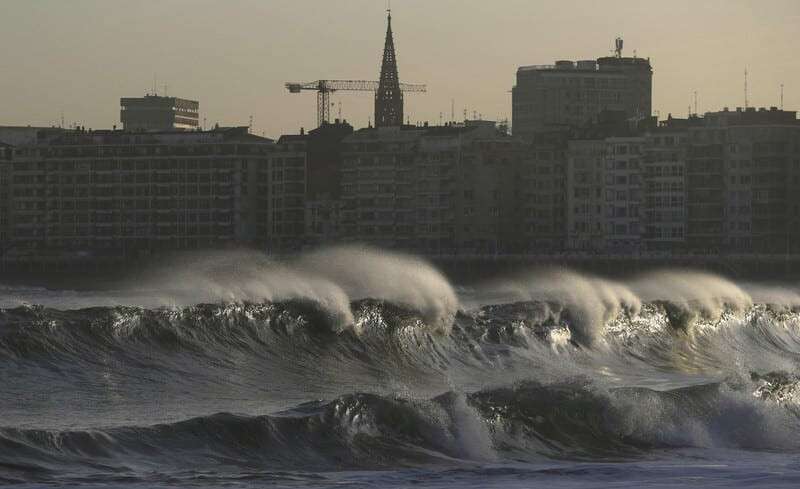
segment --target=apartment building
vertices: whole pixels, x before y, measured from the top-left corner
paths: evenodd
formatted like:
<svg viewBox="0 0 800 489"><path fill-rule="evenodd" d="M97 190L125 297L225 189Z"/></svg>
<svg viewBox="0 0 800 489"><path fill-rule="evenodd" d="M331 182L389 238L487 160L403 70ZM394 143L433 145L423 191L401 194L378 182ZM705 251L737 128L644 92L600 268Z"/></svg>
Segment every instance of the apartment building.
<svg viewBox="0 0 800 489"><path fill-rule="evenodd" d="M143 97L132 97L120 99L120 118L124 131L160 131L197 130L199 126L199 102L180 98L154 95L149 94Z"/></svg>
<svg viewBox="0 0 800 489"><path fill-rule="evenodd" d="M134 133L118 131L59 130L37 139L35 143L15 146L0 163L0 232L5 237L1 263L8 265L26 265L90 261L96 263L135 260L159 251L225 247L235 243L258 243L257 214L258 201L257 182L258 170L266 165L274 145L271 140L249 134L246 127L200 132L168 132Z"/></svg>
<svg viewBox="0 0 800 489"><path fill-rule="evenodd" d="M798 207L800 203L800 127L795 112L783 111L774 107L769 109L746 108L705 114L702 126L691 128L689 133L686 165L688 213L687 243L690 249L698 252L769 253L797 253L800 249L796 239L800 237Z"/></svg>
<svg viewBox="0 0 800 489"><path fill-rule="evenodd" d="M638 252L641 248L642 173L642 162L645 139L641 137L614 137L606 140L605 196L606 200L605 223L606 247L618 252L627 253Z"/></svg>
<svg viewBox="0 0 800 489"><path fill-rule="evenodd" d="M514 181L524 148L523 143L498 131L492 121L468 121L463 124L433 127L408 126L364 129L345 139L343 152L341 230L344 239L432 254L475 253L498 253L513 239L521 239L515 223L517 214L514 197Z"/></svg>
<svg viewBox="0 0 800 489"><path fill-rule="evenodd" d="M648 59L633 57L620 57L603 57L596 60L573 61L561 60L552 65L536 65L519 67L516 74L516 84L512 90L512 108L513 130L515 135L528 138L540 131L547 131L559 128L584 126L592 122L603 111L620 111L629 119L642 119L650 117L652 108L652 68Z"/></svg>
<svg viewBox="0 0 800 489"><path fill-rule="evenodd" d="M308 135L302 133L297 135L283 135L278 139L265 164L259 170L258 177L259 199L258 211L259 219L259 234L264 240L270 250L277 252L302 249L304 239L308 152Z"/></svg>
<svg viewBox="0 0 800 489"><path fill-rule="evenodd" d="M530 144L526 144L522 151L521 160L512 184L508 188L513 190L515 200L519 209L517 232L521 240L520 245L515 247L515 252L541 254L558 252L564 249L566 237L567 173L568 133L561 131L549 133L538 133Z"/></svg>
<svg viewBox="0 0 800 489"><path fill-rule="evenodd" d="M644 155L642 162L644 185L644 198L642 204L642 249L651 252L686 252L687 193L686 188L686 151L689 126L701 120L697 117L679 120L670 118L666 121L662 122L658 128L648 132L645 136Z"/></svg>
<svg viewBox="0 0 800 489"><path fill-rule="evenodd" d="M606 199L605 176L607 145L605 139L577 139L568 141L567 156L566 179L565 247L570 250L586 252L606 249L606 235L605 212Z"/></svg>

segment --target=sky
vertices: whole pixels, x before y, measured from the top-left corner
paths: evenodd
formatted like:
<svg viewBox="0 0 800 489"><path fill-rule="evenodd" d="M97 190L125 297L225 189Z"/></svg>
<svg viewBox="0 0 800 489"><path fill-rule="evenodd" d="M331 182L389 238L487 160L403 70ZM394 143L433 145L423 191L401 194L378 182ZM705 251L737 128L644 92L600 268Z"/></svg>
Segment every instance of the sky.
<svg viewBox="0 0 800 489"><path fill-rule="evenodd" d="M3 49L0 83L0 125L59 125L62 113L66 123L104 129L119 123L119 97L145 95L156 84L158 93L199 100L201 116L208 125L247 125L252 115L253 132L271 137L316 126L316 93L288 94L284 82L324 79L378 79L385 32L387 0L0 0L0 45ZM797 50L800 0L394 0L391 5L400 79L406 83L427 83L428 93L406 95L405 112L413 122L449 120L453 100L457 119L476 113L487 119L511 119L511 93L518 65L551 64L557 59L590 59L612 54L614 37L624 37L626 55L649 57L654 69L653 108L663 119L668 113L685 117L697 90L699 112L744 106L744 69L748 69L750 106L779 106L780 84L784 84L784 107L788 110L800 109L800 57ZM340 115L358 128L366 125L373 112L372 94L365 92L341 92L333 95L333 117Z"/></svg>

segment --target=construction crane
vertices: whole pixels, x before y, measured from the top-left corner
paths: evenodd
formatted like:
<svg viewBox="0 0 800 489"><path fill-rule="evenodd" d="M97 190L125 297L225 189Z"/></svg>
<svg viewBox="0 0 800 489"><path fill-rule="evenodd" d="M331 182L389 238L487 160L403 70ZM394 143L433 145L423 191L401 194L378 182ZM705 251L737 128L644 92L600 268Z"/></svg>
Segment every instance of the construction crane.
<svg viewBox="0 0 800 489"><path fill-rule="evenodd" d="M285 87L292 93L299 93L303 90L312 90L317 91L317 121L319 126L326 122L330 122L330 93L337 91L369 91L376 92L380 83L376 81L354 80L318 80L311 82L286 82ZM414 93L426 92L426 85L415 84L399 83L400 91Z"/></svg>

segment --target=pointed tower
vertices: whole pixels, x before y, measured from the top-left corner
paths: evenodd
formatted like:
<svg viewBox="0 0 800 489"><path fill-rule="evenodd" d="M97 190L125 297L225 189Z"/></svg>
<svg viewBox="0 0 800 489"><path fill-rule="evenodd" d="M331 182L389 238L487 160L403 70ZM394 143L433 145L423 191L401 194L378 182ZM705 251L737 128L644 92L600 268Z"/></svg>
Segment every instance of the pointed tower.
<svg viewBox="0 0 800 489"><path fill-rule="evenodd" d="M391 24L391 11L388 15L388 24L378 89L375 96L375 127L401 126L403 122L403 95L400 88Z"/></svg>

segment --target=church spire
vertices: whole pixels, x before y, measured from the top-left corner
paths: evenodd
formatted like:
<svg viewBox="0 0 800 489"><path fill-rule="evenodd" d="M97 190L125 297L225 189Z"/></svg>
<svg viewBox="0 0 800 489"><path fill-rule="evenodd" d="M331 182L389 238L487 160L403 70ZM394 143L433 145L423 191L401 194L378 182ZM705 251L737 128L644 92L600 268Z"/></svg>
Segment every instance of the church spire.
<svg viewBox="0 0 800 489"><path fill-rule="evenodd" d="M402 126L403 116L403 95L400 88L391 23L391 11L389 8L387 20L387 29L379 85L375 98L375 127Z"/></svg>

